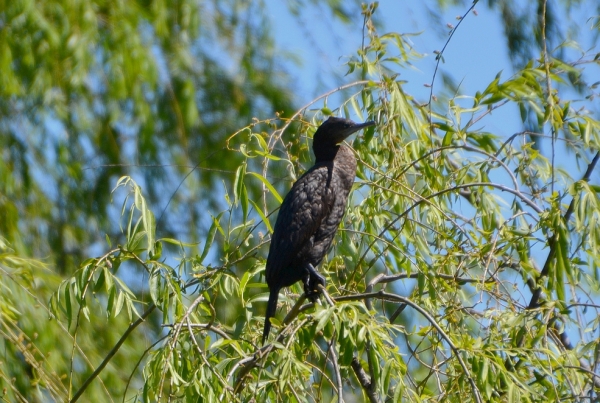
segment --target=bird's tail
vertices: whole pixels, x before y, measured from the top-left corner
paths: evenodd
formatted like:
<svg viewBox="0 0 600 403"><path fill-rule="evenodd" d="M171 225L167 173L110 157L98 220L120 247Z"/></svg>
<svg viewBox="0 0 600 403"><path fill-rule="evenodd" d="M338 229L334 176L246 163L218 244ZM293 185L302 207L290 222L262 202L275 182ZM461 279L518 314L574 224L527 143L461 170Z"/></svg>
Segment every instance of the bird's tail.
<svg viewBox="0 0 600 403"><path fill-rule="evenodd" d="M270 318L274 316L276 311L278 299L279 292L279 288L271 287L265 318L265 320L262 340L262 344L264 345L268 337L271 327Z"/></svg>

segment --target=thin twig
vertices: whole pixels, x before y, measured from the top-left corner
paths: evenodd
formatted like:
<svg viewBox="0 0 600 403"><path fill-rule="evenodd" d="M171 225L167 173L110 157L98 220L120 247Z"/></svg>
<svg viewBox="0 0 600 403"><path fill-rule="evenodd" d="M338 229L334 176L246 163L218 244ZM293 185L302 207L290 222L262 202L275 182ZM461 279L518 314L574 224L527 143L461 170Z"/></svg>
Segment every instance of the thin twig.
<svg viewBox="0 0 600 403"><path fill-rule="evenodd" d="M338 398L338 403L343 403L343 387L341 375L335 347L336 333L335 335L335 331L330 342L328 351L331 352L331 360L335 375L336 375L337 388ZM318 284L318 287L330 307L335 307L335 303L331 298L322 284Z"/></svg>
<svg viewBox="0 0 600 403"><path fill-rule="evenodd" d="M69 396L72 390L73 370L74 359L77 342L77 337L82 310L86 307L85 303L84 303L89 286L97 268L105 261L108 263L108 259L112 254L117 252L119 249L114 249L102 255L102 257L98 258L89 272L88 277L85 282L85 285L81 293L81 301L83 301L80 305L76 317L74 334L73 335L73 345L71 353L70 365L69 380ZM66 287L70 287L72 284L66 284ZM112 399L109 393L109 397L112 401Z"/></svg>
<svg viewBox="0 0 600 403"><path fill-rule="evenodd" d="M539 300L541 296L542 290L540 283L544 278L548 276L551 264L555 257L557 241L558 241L556 232L548 241L549 251L548 256L537 280L536 288L532 291L533 293L529 304L528 309L533 309L539 307ZM594 156L581 180L582 181L588 182L594 169L600 158L600 150ZM569 206L563 217L563 221L567 224L574 211L576 198L574 196Z"/></svg>
<svg viewBox="0 0 600 403"><path fill-rule="evenodd" d="M129 387L134 376L139 366L146 355L149 351L161 342L168 337L168 335L164 335L166 336L160 338L148 347L143 352L134 366L134 367L128 378L126 383L124 393L123 391L122 403L125 403L125 401Z"/></svg>
<svg viewBox="0 0 600 403"><path fill-rule="evenodd" d="M318 287L320 291L323 295L329 306L334 307L335 305L334 301L332 300L330 296L327 292L325 288L322 284L318 284Z"/></svg>
<svg viewBox="0 0 600 403"><path fill-rule="evenodd" d="M216 371L213 365L210 364L205 356L204 352L198 343L196 339L194 334L192 325L188 316L185 320L188 331L191 339L198 353L205 365L214 375L218 379L221 384L223 388L223 394L226 391L233 392L233 388L223 379L219 372ZM210 324L206 327L210 328Z"/></svg>
<svg viewBox="0 0 600 403"><path fill-rule="evenodd" d="M234 365L227 375L226 380L228 382L236 371L240 368L242 368L237 376L236 383L234 387L234 393L240 393L241 390L246 377L252 369L258 366L259 362L271 352L275 347L273 343L259 348L254 354L239 361ZM302 310L302 305L306 298L306 294L302 294L301 296L283 320L283 325L288 325ZM276 342L281 342L285 336L285 332L281 331L277 337Z"/></svg>
<svg viewBox="0 0 600 403"><path fill-rule="evenodd" d="M482 403L482 399L479 391L465 363L460 354L460 350L454 344L450 338L433 317L424 309L409 299L396 294L392 294L382 291L377 292L341 296L332 299L337 302L346 301L365 300L369 298L375 298L383 300L404 303L411 307L422 315L427 319L449 346L454 354L460 365L463 370L464 374L472 388L472 392L476 402Z"/></svg>
<svg viewBox="0 0 600 403"><path fill-rule="evenodd" d="M555 257L558 239L555 232L548 241L549 252L543 267L535 281L532 279L526 282L532 293L532 296L526 310L532 310L539 308L539 302L542 292L542 287L540 283L548 276L551 265ZM600 158L600 150L595 155L589 164L581 180L582 181L588 182ZM564 348L572 351L574 347L571 345L565 330L559 334L559 339ZM574 196L568 208L562 218L565 223L568 223L575 207L576 196ZM516 341L516 345L521 348L525 339L524 331ZM520 361L513 365L507 357L504 365L508 368L512 368L519 365ZM591 367L581 358L580 363L582 369L586 370ZM594 386L600 387L600 377L593 377ZM551 326L557 330L556 323Z"/></svg>
<svg viewBox="0 0 600 403"><path fill-rule="evenodd" d="M192 312L204 299L204 295L199 295L188 308L182 318L178 324L174 326L171 338L172 340L168 355L165 360L165 362L169 362L177 344L180 332L184 325L187 319ZM158 388L159 391L157 400L160 401L161 400L164 383L166 375L168 369L166 363L163 368Z"/></svg>
<svg viewBox="0 0 600 403"><path fill-rule="evenodd" d="M229 334L217 327L214 327L212 323L190 323L185 326L192 329L193 329L197 328L213 332L217 334L225 339L230 340L231 338ZM174 327L174 325L170 324L165 324L161 326L164 327Z"/></svg>
<svg viewBox="0 0 600 403"><path fill-rule="evenodd" d="M151 304L146 310L140 317L139 319L129 325L127 329L115 345L109 352L102 362L91 375L90 375L70 401L70 403L76 402L82 395L87 388L91 383L100 373L120 348L121 346L126 340L131 332L137 328L140 324L144 322L147 317L153 312L157 305Z"/></svg>
<svg viewBox="0 0 600 403"><path fill-rule="evenodd" d="M474 0L471 6L464 14L460 19L456 26L451 29L449 36L441 51L437 52L436 61L436 65L433 73L431 82L429 86L430 87L429 102L428 100L429 110L430 136L431 145L433 146L433 141L432 134L433 130L432 117L432 108L433 90L435 81L439 67L439 65L443 57L443 53L449 44L453 36L464 19L474 8L478 1L479 0Z"/></svg>
<svg viewBox="0 0 600 403"><path fill-rule="evenodd" d="M37 305L46 311L50 318L54 316L46 304L41 301L39 297L33 294L29 288L24 287L7 271L0 265L0 271L5 277L10 279L35 301ZM63 399L67 397L68 391L60 381L54 382L49 379L44 379L48 390L52 393L53 389L53 385L60 385L64 390L60 391L56 389L55 393ZM75 343L78 351L90 368L94 368L90 359L79 345L80 344ZM65 327L61 321L57 320L57 324L66 335L72 339L74 339L69 330ZM105 392L109 395L108 389L100 378L100 382ZM39 371L40 376L44 375L46 371ZM42 352L38 350L38 354L45 358ZM60 392L64 392L61 396ZM30 342L35 345L31 340Z"/></svg>
<svg viewBox="0 0 600 403"><path fill-rule="evenodd" d="M338 398L337 399L338 403L343 403L343 387L341 375L338 361L337 357L337 353L335 349L335 344L336 336L335 331L328 346L326 357L326 361L330 354L332 359L330 359L336 379L336 390Z"/></svg>
<svg viewBox="0 0 600 403"><path fill-rule="evenodd" d="M373 385L374 385L373 381L370 379L364 370L357 357L353 357L351 362L351 366L358 380L370 401L372 403L379 403L379 399L375 393Z"/></svg>
<svg viewBox="0 0 600 403"><path fill-rule="evenodd" d="M552 90L550 74L550 67L549 56L547 48L546 28L547 14L547 0L543 0L542 11L541 15L542 21L541 33L542 37L543 53L543 63L544 63L547 94L547 100L549 108L548 118L550 122L551 132L552 132L551 151L551 194L554 194L555 170L555 146L557 134L553 122L553 112L555 105Z"/></svg>

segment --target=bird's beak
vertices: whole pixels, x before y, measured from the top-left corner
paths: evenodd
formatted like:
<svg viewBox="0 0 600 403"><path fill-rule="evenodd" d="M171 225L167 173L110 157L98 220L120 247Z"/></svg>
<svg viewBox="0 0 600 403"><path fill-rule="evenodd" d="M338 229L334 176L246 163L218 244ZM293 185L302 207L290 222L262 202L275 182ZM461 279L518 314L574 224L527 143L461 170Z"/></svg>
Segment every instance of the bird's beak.
<svg viewBox="0 0 600 403"><path fill-rule="evenodd" d="M367 127L374 126L376 122L372 121L367 121L367 122L355 124L354 126L349 127L344 130L343 135L344 133L344 138L346 138L352 134L362 129Z"/></svg>

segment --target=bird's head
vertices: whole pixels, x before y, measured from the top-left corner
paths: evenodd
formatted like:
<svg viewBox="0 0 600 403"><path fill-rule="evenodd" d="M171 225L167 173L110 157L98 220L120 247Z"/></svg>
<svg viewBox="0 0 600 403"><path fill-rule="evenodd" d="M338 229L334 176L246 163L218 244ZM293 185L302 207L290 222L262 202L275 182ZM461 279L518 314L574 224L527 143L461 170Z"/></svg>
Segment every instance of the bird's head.
<svg viewBox="0 0 600 403"><path fill-rule="evenodd" d="M319 155L333 149L350 135L366 127L374 125L376 124L372 120L364 123L356 123L351 120L337 117L329 117L326 121L321 124L315 133L313 139L313 150L318 160L323 158Z"/></svg>

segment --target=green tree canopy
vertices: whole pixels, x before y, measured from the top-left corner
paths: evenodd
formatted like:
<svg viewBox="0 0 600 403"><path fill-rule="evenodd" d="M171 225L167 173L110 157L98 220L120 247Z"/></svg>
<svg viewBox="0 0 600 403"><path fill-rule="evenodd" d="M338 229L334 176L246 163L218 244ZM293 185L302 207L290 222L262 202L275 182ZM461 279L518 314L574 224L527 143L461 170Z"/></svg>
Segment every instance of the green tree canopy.
<svg viewBox="0 0 600 403"><path fill-rule="evenodd" d="M515 72L499 72L494 80L471 94L442 86L432 76L430 97L410 94L400 76L420 55L402 32L380 33L376 3L362 6L364 41L348 61L346 82L299 109L285 90L288 78L279 71L263 2L130 3L13 1L0 4L0 124L2 147L0 194L0 329L4 342L0 379L6 401L474 401L585 401L597 399L600 383L597 366L599 293L600 207L597 165L600 154L600 120L594 105L598 83L587 82L587 71L598 68L597 48L574 55L565 49L573 43L559 41L562 13L580 4L538 1L536 10L506 1L488 2L510 28L505 9L534 22L527 49L512 50ZM331 252L319 269L327 278L326 291L318 304L307 304L299 284L283 290L269 343L260 346L267 290L264 281L265 258L277 208L290 185L311 162L310 139L319 123L331 115L376 120L377 126L350 140L360 163L348 210ZM523 131L508 134L490 131L495 114L508 108L519 110ZM340 18L356 19L348 5L333 0L327 4ZM468 2L461 18L467 18L474 5ZM590 19L595 35L600 27L597 19ZM460 19L449 32L461 29ZM443 49L435 59L444 62Z"/></svg>

